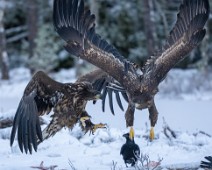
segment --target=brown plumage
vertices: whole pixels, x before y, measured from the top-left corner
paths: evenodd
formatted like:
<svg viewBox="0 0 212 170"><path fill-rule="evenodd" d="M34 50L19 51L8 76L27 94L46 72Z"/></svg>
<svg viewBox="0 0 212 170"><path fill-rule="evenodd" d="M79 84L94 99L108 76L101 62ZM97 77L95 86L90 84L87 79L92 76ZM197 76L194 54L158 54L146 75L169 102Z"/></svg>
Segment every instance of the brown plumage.
<svg viewBox="0 0 212 170"><path fill-rule="evenodd" d="M175 66L180 61L200 43L204 37L206 32L204 26L209 16L209 4L208 0L184 0L179 9L176 23L171 31L166 43L161 51L148 59L144 67L140 68L135 67L135 65L123 57L113 46L109 44L97 34L95 32L95 16L89 11L84 11L84 1L72 0L55 0L54 3L53 20L55 29L62 39L66 40L65 49L69 52L93 64L101 69L120 84L126 92L129 105L125 115L127 126L133 126L135 108L142 110L147 108L149 112L149 116L152 128L154 127L158 118L158 112L153 98L158 91L158 85L165 77L169 70Z"/></svg>
<svg viewBox="0 0 212 170"><path fill-rule="evenodd" d="M32 154L32 146L36 152L37 150L37 145L44 140L56 134L60 130L65 127L72 129L77 122L79 122L82 129L85 133L89 131L94 132L96 128L105 126L102 124L96 125L92 123L87 112L86 113L85 107L88 100L95 100L99 98L100 94L98 91L94 90L91 83L84 81L79 81L75 83L61 83L56 81L52 79L43 72L39 70L32 78L25 89L23 96L20 102L14 119L10 142L11 146L13 144L16 132L18 129L18 143L21 151L25 150L26 154L28 151ZM42 131L40 126L39 117L50 113L50 111L53 111L52 119L49 125ZM82 120L83 117L86 120Z"/></svg>

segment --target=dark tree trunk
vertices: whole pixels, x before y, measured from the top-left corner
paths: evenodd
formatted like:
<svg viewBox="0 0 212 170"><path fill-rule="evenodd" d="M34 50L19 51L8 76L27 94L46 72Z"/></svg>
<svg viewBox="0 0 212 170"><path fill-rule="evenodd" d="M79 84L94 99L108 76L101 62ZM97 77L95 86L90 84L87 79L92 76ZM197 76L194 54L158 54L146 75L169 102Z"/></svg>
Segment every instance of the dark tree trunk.
<svg viewBox="0 0 212 170"><path fill-rule="evenodd" d="M152 0L143 0L143 4L144 18L144 27L146 36L147 44L147 48L148 56L152 55L155 49L154 36L154 25L151 19L151 8L150 4Z"/></svg>
<svg viewBox="0 0 212 170"><path fill-rule="evenodd" d="M1 78L5 80L8 80L9 78L9 61L6 49L6 39L4 27L3 20L4 13L4 9L0 8L0 60L1 68L2 76Z"/></svg>
<svg viewBox="0 0 212 170"><path fill-rule="evenodd" d="M37 37L38 27L38 4L37 0L28 0L26 1L27 5L27 9L26 7L27 13L27 18L28 32L29 48L29 58L32 58L34 54L34 52L36 45L35 38ZM34 72L33 68L30 68L32 73L33 72Z"/></svg>

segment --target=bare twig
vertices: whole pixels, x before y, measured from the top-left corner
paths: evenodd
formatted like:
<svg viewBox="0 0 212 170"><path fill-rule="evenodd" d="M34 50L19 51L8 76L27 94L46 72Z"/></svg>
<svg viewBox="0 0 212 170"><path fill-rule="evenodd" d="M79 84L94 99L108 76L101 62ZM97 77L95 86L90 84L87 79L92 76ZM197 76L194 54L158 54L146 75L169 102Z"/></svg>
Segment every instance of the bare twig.
<svg viewBox="0 0 212 170"><path fill-rule="evenodd" d="M159 165L160 166L163 159L164 158L160 158L159 157L158 162L154 162L156 163L154 168L152 170L156 169Z"/></svg>
<svg viewBox="0 0 212 170"><path fill-rule="evenodd" d="M177 137L175 133L169 126L166 122L164 117L163 116L163 121L164 127L163 128L165 136L170 140L173 138L176 138Z"/></svg>
<svg viewBox="0 0 212 170"><path fill-rule="evenodd" d="M39 166L31 166L31 168L43 170L56 170L54 169L59 166L56 165L54 165L47 167L46 167L42 164L44 164L43 160Z"/></svg>
<svg viewBox="0 0 212 170"><path fill-rule="evenodd" d="M71 170L77 170L71 160L69 158L69 164L71 168Z"/></svg>
<svg viewBox="0 0 212 170"><path fill-rule="evenodd" d="M117 162L113 161L112 160L112 165L111 170L116 170Z"/></svg>
<svg viewBox="0 0 212 170"><path fill-rule="evenodd" d="M202 134L206 136L211 138L212 136L209 134L203 131L199 131L199 132L192 134L195 136L199 135L197 134Z"/></svg>
<svg viewBox="0 0 212 170"><path fill-rule="evenodd" d="M138 170L155 170L160 166L163 159L164 158L159 158L158 161L151 161L148 155L146 154L141 154L140 158L139 156L138 158L136 154L136 156L140 164L139 166L137 163L135 168Z"/></svg>

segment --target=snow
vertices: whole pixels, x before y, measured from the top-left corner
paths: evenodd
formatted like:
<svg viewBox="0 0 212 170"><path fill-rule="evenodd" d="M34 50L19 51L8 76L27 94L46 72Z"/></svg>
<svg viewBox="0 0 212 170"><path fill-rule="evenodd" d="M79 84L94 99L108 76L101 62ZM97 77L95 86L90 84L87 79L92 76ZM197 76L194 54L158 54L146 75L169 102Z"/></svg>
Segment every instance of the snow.
<svg viewBox="0 0 212 170"><path fill-rule="evenodd" d="M203 79L201 73L195 70L184 71L180 70L173 70L164 82L160 87L160 91L156 98L156 103L159 113L159 118L155 128L155 135L156 139L151 143L147 138L150 128L147 111L136 111L134 127L135 129L135 141L140 147L142 153L147 154L152 161L157 161L162 158L161 167L164 169L173 168L198 167L201 160L208 155L212 155L212 138L209 136L212 135L212 129L211 122L212 118L211 109L212 91L211 86L211 79ZM70 163L78 170L95 169L107 170L113 168L116 163L116 169L135 169L133 168L125 168L125 165L120 154L120 148L125 143L125 139L121 136L129 130L125 126L124 112L119 109L117 103L114 102L115 116L111 114L108 105L104 114L101 110L101 100L95 106L90 101L86 109L91 116L94 123L107 123L108 129L98 129L94 135L83 134L78 125L71 131L67 129L63 129L53 137L40 144L37 151L32 154L22 154L18 147L17 141L14 142L13 147L10 148L9 139L11 128L0 129L0 169L9 170L27 170L34 166L39 166L43 160L43 166L49 167L57 164L57 169L72 169ZM24 90L30 78L29 70L22 68L11 70L10 74L11 80L7 81L0 81L0 118L9 117L13 117ZM56 74L49 74L56 79L63 82L74 82L74 70L63 70ZM164 120L175 133L177 137L168 139L163 132L165 124ZM122 99L125 109L128 105ZM48 115L44 118L48 121ZM201 83L197 80L201 78ZM46 127L43 124L42 128Z"/></svg>

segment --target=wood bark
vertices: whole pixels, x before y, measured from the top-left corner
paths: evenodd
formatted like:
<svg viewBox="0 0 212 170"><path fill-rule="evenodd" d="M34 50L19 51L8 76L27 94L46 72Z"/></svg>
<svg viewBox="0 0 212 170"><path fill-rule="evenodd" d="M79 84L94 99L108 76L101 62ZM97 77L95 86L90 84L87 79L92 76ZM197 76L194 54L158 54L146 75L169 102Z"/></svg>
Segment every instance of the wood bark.
<svg viewBox="0 0 212 170"><path fill-rule="evenodd" d="M6 38L4 26L3 22L4 14L4 9L2 8L0 8L0 60L1 68L2 76L1 78L5 80L8 80L9 78L9 62L8 55L6 49Z"/></svg>
<svg viewBox="0 0 212 170"><path fill-rule="evenodd" d="M27 9L26 7L27 13L27 19L28 33L29 49L29 58L32 58L34 55L34 51L36 47L36 43L35 40L37 36L38 30L38 1L36 0L27 0ZM32 73L34 72L33 68L30 68Z"/></svg>
<svg viewBox="0 0 212 170"><path fill-rule="evenodd" d="M154 55L153 54L154 50L155 50L154 33L154 26L153 22L151 18L151 9L150 2L152 5L151 0L143 0L143 4L144 20L144 29L146 37L147 43L147 48L148 56Z"/></svg>

